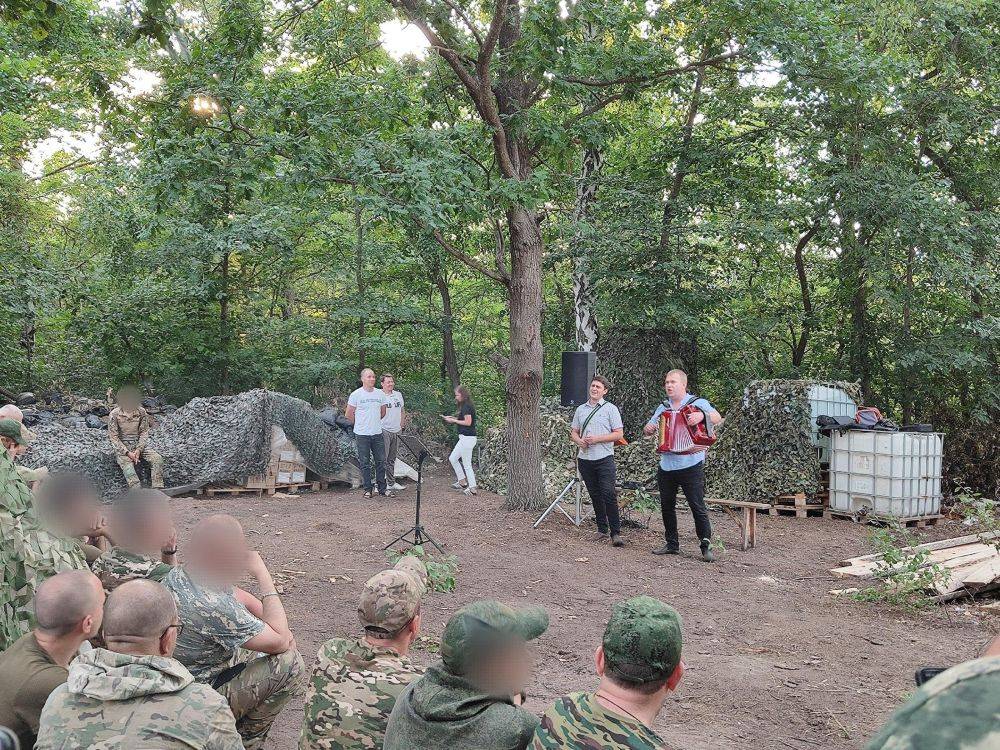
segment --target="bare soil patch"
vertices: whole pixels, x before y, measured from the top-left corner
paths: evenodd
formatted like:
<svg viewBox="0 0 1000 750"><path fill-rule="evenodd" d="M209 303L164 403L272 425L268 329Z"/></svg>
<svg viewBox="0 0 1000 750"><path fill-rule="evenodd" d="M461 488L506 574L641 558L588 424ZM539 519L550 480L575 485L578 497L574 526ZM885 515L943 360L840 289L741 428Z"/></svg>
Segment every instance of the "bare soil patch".
<svg viewBox="0 0 1000 750"><path fill-rule="evenodd" d="M593 654L614 601L645 592L671 602L684 617L687 675L659 717L656 728L674 747L690 750L734 750L746 748L857 750L913 688L913 672L922 665L950 665L970 658L1000 628L1000 621L962 603L915 613L884 610L829 595L829 590L854 584L834 579L828 571L842 559L867 553L867 529L845 521L759 516L757 549L739 552L737 526L720 512L711 518L727 549L714 566L699 561L690 514L681 516L682 556L662 559L649 553L660 541L663 527L655 516L650 530L627 530L624 549L586 541L594 527L574 528L560 516L550 516L539 530L531 530L532 515L501 512L501 498L486 492L470 499L448 488L451 480L440 470L425 481L423 519L430 533L461 562L456 593L432 595L424 606L424 636L415 659L426 664L436 659L433 648L449 615L467 601L489 597L515 604L538 603L549 608L551 628L538 642L536 675L530 688L529 708L540 713L561 693L594 687ZM241 520L273 572L284 573L284 601L302 654L310 666L320 644L328 638L358 633L356 603L363 581L386 565L384 545L412 523L414 490L411 485L394 500L364 500L360 492L332 491L285 499L242 496L178 498L173 502L183 551L183 536L198 519L212 512L230 512ZM270 747L295 748L301 721L300 701L285 709L271 734ZM925 540L962 535L959 524L949 523L918 531Z"/></svg>

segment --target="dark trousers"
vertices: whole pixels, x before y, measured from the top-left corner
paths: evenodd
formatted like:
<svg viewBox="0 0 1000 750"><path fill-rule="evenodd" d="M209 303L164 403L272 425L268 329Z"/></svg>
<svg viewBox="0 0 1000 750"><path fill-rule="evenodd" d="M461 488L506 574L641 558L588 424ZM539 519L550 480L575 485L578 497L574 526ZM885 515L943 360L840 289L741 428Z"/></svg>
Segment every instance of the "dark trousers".
<svg viewBox="0 0 1000 750"><path fill-rule="evenodd" d="M592 501L599 531L606 532L610 529L611 534L616 535L620 533L620 520L616 489L616 468L614 456L607 456L601 459L595 460L578 459L579 471Z"/></svg>
<svg viewBox="0 0 1000 750"><path fill-rule="evenodd" d="M682 489L692 512L698 538L704 545L704 540L710 540L712 535L711 526L705 500L704 463L699 463L691 467L684 469L669 471L658 469L657 480L660 496L661 508L667 545L675 549L679 548L676 511L676 500L678 488Z"/></svg>
<svg viewBox="0 0 1000 750"><path fill-rule="evenodd" d="M378 490L383 495L386 491L386 468L385 441L381 433L376 435L356 435L358 455L362 476L362 485L366 491L371 491L373 487L370 460L374 456L375 471Z"/></svg>

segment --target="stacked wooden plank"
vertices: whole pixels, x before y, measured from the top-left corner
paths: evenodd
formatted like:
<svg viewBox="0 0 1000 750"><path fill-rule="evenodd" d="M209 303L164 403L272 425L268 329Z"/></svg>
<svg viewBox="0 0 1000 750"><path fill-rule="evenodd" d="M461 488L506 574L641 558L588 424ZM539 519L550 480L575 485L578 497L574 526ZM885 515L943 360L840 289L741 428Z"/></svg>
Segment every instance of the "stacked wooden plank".
<svg viewBox="0 0 1000 750"><path fill-rule="evenodd" d="M1000 587L1000 532L969 535L920 545L904 550L911 553L927 552L925 567L937 565L946 573L929 593L942 601L965 595L973 595ZM874 554L843 560L840 567L831 570L833 576L865 578L873 577L875 570L882 562L881 555Z"/></svg>

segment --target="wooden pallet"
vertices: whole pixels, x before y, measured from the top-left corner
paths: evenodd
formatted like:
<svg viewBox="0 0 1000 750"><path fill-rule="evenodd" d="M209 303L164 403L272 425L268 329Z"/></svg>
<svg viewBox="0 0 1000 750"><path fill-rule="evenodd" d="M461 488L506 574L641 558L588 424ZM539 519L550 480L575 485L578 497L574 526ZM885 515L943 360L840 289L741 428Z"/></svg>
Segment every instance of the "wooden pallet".
<svg viewBox="0 0 1000 750"><path fill-rule="evenodd" d="M857 523L862 521L866 523L873 521L888 524L898 523L905 527L911 527L922 528L936 525L944 516L939 514L935 515L912 517L896 517L868 514L860 518L854 513L826 508L823 513L824 518L828 519L837 518L849 519Z"/></svg>
<svg viewBox="0 0 1000 750"><path fill-rule="evenodd" d="M791 495L782 495L775 498L768 510L768 515L775 516L783 514L792 515L797 518L805 518L822 514L825 508L825 503L821 500L816 500L811 497L807 497L804 492Z"/></svg>
<svg viewBox="0 0 1000 750"><path fill-rule="evenodd" d="M285 483L267 487L253 488L236 485L212 485L201 488L200 494L209 496L228 495L273 496L276 492L299 491L304 489L310 491L319 491L327 488L328 482L318 480L298 483Z"/></svg>
<svg viewBox="0 0 1000 750"><path fill-rule="evenodd" d="M295 483L290 483L276 484L274 488L278 491L283 491L293 490L298 491L304 489L315 492L327 488L328 484L325 482L317 480L318 481L311 481Z"/></svg>

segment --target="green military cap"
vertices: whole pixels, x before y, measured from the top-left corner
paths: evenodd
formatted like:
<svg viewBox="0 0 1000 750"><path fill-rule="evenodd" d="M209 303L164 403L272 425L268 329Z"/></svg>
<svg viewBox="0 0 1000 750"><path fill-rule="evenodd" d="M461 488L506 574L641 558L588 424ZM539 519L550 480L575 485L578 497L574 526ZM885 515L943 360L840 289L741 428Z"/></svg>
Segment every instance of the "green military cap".
<svg viewBox="0 0 1000 750"><path fill-rule="evenodd" d="M613 675L632 682L645 683L666 679L674 672L681 660L682 640L682 621L675 609L661 601L649 596L639 596L615 604L603 637L603 649L607 667Z"/></svg>
<svg viewBox="0 0 1000 750"><path fill-rule="evenodd" d="M394 635L412 620L419 610L424 589L418 579L408 571L391 569L380 572L367 581L362 592L358 609L359 618L365 629L374 635Z"/></svg>
<svg viewBox="0 0 1000 750"><path fill-rule="evenodd" d="M0 436L14 440L18 445L25 446L29 444L29 438L25 435L20 423L13 419L8 418L4 418L0 420Z"/></svg>
<svg viewBox="0 0 1000 750"><path fill-rule="evenodd" d="M490 600L483 600L468 604L457 611L448 621L441 639L440 651L445 667L454 674L463 675L471 663L487 649L506 640L513 638L529 641L538 637L547 630L549 622L548 614L544 608L533 606L517 610L499 602Z"/></svg>
<svg viewBox="0 0 1000 750"><path fill-rule="evenodd" d="M898 709L866 746L867 750L919 750L923 748L935 748L953 750L983 750L1000 747L1000 657L984 657L954 666L925 683L911 698Z"/></svg>
<svg viewBox="0 0 1000 750"><path fill-rule="evenodd" d="M421 593L425 593L429 584L429 576L428 571L425 565L419 558L414 555L405 555L398 560L393 569L410 573L419 581L421 588Z"/></svg>

